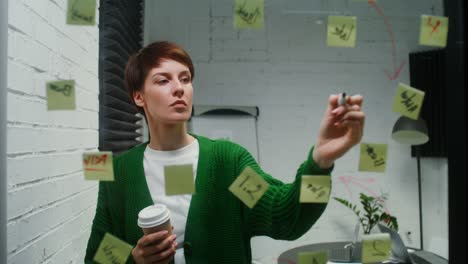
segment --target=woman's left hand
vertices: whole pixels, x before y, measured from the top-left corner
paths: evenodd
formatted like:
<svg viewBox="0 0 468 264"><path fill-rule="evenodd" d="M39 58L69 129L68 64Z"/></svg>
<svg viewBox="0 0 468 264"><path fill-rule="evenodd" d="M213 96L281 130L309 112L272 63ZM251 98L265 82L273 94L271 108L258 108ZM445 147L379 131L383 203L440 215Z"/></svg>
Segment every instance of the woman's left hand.
<svg viewBox="0 0 468 264"><path fill-rule="evenodd" d="M342 156L355 145L360 142L362 137L365 118L365 114L361 110L363 99L364 98L360 95L347 96L345 105L340 106L338 102L340 94L336 95L331 95L328 100L328 105L321 123L318 138L314 148L313 157L314 160L320 168L328 168L332 166L335 160Z"/></svg>

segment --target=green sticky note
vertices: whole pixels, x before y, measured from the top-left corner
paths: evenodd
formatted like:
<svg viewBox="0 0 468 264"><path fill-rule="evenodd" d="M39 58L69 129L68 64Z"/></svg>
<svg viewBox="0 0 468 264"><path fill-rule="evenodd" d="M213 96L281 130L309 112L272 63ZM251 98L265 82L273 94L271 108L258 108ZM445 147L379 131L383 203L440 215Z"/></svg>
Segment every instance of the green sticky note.
<svg viewBox="0 0 468 264"><path fill-rule="evenodd" d="M386 260L390 257L391 247L391 241L389 233L380 233L376 234L364 235L362 237L362 263L372 263L381 262Z"/></svg>
<svg viewBox="0 0 468 264"><path fill-rule="evenodd" d="M420 110L421 110L425 94L426 93L422 91L409 86L399 82L396 92L393 103L393 111L412 119L416 120L419 118Z"/></svg>
<svg viewBox="0 0 468 264"><path fill-rule="evenodd" d="M269 184L259 175L255 171L249 167L246 167L243 171L230 186L229 190L245 204L250 208L253 208L258 201L269 188Z"/></svg>
<svg viewBox="0 0 468 264"><path fill-rule="evenodd" d="M302 175L301 185L300 198L300 203L328 203L330 194L331 186L331 176Z"/></svg>
<svg viewBox="0 0 468 264"><path fill-rule="evenodd" d="M106 233L98 248L93 260L98 263L103 264L125 264L131 252L133 247L125 242L110 234Z"/></svg>
<svg viewBox="0 0 468 264"><path fill-rule="evenodd" d="M380 144L364 143L360 143L360 152L359 171L381 172L385 172L387 157L387 144Z"/></svg>
<svg viewBox="0 0 468 264"><path fill-rule="evenodd" d="M419 44L422 45L430 46L445 47L447 42L448 28L448 17L438 16L422 15L421 18L420 34L419 39Z"/></svg>
<svg viewBox="0 0 468 264"><path fill-rule="evenodd" d="M326 264L328 260L328 256L326 252L299 252L298 255L298 264Z"/></svg>
<svg viewBox="0 0 468 264"><path fill-rule="evenodd" d="M357 18L354 16L328 16L327 37L327 45L335 47L355 47L356 42L357 22Z"/></svg>
<svg viewBox="0 0 468 264"><path fill-rule="evenodd" d="M68 0L67 13L67 24L76 25L95 25L96 7L96 0Z"/></svg>
<svg viewBox="0 0 468 264"><path fill-rule="evenodd" d="M75 97L75 84L74 80L64 80L62 81L57 81L47 82L46 86L47 104L48 110L73 110L76 108Z"/></svg>
<svg viewBox="0 0 468 264"><path fill-rule="evenodd" d="M112 152L106 151L102 152L89 152L83 153L83 159L84 173L85 179L89 180L110 181L114 181L113 161L113 157Z"/></svg>
<svg viewBox="0 0 468 264"><path fill-rule="evenodd" d="M195 191L193 168L192 164L187 164L183 165L172 165L164 167L165 183L165 189L166 195L174 195L189 194L193 194Z"/></svg>
<svg viewBox="0 0 468 264"><path fill-rule="evenodd" d="M240 29L252 28L253 29L260 29L264 27L264 0L235 0L234 13L233 23L235 28Z"/></svg>

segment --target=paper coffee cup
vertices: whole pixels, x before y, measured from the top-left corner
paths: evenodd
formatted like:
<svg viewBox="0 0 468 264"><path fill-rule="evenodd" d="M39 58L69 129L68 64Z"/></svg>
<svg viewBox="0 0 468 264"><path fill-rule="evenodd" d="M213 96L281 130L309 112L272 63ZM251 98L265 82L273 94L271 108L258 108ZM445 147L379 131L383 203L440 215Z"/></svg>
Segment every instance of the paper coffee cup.
<svg viewBox="0 0 468 264"><path fill-rule="evenodd" d="M170 221L170 213L166 206L162 204L156 204L147 207L141 210L138 215L138 225L143 231L145 235L156 232L166 230L169 232L169 235L172 234L172 227Z"/></svg>

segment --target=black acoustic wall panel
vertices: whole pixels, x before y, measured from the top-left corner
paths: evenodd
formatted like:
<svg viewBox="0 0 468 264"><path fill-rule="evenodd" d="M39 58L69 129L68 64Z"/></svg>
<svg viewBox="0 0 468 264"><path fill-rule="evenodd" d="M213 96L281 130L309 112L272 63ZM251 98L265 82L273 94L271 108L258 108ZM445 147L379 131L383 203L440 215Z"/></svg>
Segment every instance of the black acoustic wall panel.
<svg viewBox="0 0 468 264"><path fill-rule="evenodd" d="M99 36L99 83L100 87L99 102L99 150L104 151L111 151L117 154L126 150L139 143L138 138L142 135L136 131L142 127L137 123L142 120L141 116L137 115L138 111L129 99L124 83L124 69L129 56L140 49L142 44L143 14L143 0L100 0Z"/></svg>
<svg viewBox="0 0 468 264"><path fill-rule="evenodd" d="M449 18L449 27L446 50L446 58L447 64L446 71L446 86L449 90L447 98L447 124L448 168L449 224L449 251L448 258L451 263L466 263L468 258L466 229L467 217L467 202L468 200L466 187L467 179L467 146L466 142L467 134L467 109L466 104L467 100L465 62L466 64L466 51L465 34L468 21L466 14L466 0L444 0L444 15Z"/></svg>
<svg viewBox="0 0 468 264"><path fill-rule="evenodd" d="M445 75L445 50L439 49L428 51L410 53L409 57L410 61L410 85L415 88L425 92L424 100L420 115L427 123L429 135L429 140L426 144L419 146L421 157L447 157L446 113L447 109L446 104L446 97L447 93ZM416 156L416 149L412 146L412 156Z"/></svg>

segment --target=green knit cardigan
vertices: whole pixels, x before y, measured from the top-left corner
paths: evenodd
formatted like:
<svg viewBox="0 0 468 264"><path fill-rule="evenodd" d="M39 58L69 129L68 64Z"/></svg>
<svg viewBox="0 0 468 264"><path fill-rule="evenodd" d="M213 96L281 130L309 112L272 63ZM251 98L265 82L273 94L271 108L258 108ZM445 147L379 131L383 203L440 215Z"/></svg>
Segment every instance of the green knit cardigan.
<svg viewBox="0 0 468 264"><path fill-rule="evenodd" d="M330 175L332 168L323 171L316 165L311 157L313 148L309 153L307 159L298 169L294 182L286 184L265 173L246 149L230 141L213 140L200 136L193 135L199 142L199 156L195 187L196 192L192 197L185 231L184 252L187 264L198 263L215 263L250 264L252 259L250 241L253 236L268 236L274 239L295 240L309 230L326 208L326 204L299 203L301 175ZM138 212L153 203L144 175L143 158L147 143L137 146L114 158L114 168L115 180L111 182L100 182L96 212L86 252L85 263L93 263L93 258L105 233L108 232L132 245L136 244L143 234L137 223ZM248 165L265 179L270 185L269 189L251 210L227 189ZM126 263L134 263L131 255Z"/></svg>

